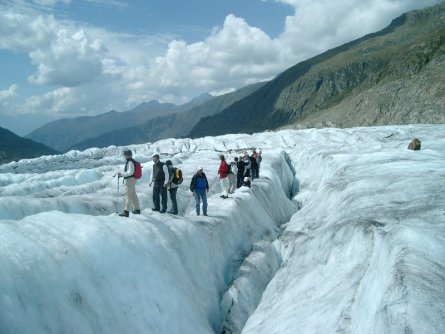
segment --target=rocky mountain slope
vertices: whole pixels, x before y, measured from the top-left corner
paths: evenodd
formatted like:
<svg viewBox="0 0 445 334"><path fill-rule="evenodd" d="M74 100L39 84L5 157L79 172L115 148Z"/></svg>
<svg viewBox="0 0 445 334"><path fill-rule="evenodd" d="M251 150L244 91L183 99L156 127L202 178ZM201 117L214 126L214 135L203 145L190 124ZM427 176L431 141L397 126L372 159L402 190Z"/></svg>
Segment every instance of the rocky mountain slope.
<svg viewBox="0 0 445 334"><path fill-rule="evenodd" d="M245 132L250 133L285 127L299 128L332 126L343 127L394 124L429 123L445 123L445 3L436 6L407 13L395 19L387 28L338 47L296 65L287 70L249 96L239 101L217 115L203 118L191 131L190 137Z"/></svg>
<svg viewBox="0 0 445 334"><path fill-rule="evenodd" d="M21 160L22 159L39 157L43 155L52 155L60 153L42 144L33 141L29 139L23 138L6 129L0 127L0 164L8 163L8 162Z"/></svg>

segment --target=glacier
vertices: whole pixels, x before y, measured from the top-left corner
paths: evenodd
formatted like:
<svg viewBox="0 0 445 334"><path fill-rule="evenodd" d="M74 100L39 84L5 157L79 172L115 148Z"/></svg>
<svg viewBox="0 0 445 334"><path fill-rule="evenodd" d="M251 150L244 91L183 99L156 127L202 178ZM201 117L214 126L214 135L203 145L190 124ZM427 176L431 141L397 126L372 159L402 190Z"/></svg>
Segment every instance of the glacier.
<svg viewBox="0 0 445 334"><path fill-rule="evenodd" d="M188 139L171 139L125 147L96 148L0 165L0 333L348 333L445 333L445 125L410 125L362 128L289 130ZM151 190L147 183L151 172L151 156L156 153L182 169L185 179L178 192L179 216L152 212ZM240 188L227 199L220 198L220 185L217 179L218 154L223 153L230 159L254 148L260 148L264 155L259 177L250 188ZM143 166L143 178L136 184L143 214L122 218L117 215L123 208L123 186L114 175L124 166L122 151L131 148L134 156ZM198 166L203 166L210 182L208 218L194 214L194 200L188 188L192 176ZM408 150L407 146L414 137L422 141L421 151Z"/></svg>

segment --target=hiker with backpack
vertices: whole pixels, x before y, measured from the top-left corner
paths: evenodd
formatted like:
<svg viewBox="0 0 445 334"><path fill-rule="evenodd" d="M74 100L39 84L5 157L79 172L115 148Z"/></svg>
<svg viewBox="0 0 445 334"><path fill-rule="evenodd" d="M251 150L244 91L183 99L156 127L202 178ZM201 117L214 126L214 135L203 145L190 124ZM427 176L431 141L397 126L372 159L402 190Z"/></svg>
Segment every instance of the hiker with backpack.
<svg viewBox="0 0 445 334"><path fill-rule="evenodd" d="M224 199L228 198L229 188L229 178L228 180L229 167L227 163L223 154L219 155L221 162L218 170L218 174L220 179L222 191L222 195L220 197Z"/></svg>
<svg viewBox="0 0 445 334"><path fill-rule="evenodd" d="M179 168L175 167L173 167L172 161L167 159L166 164L168 168L170 177L167 183L167 187L172 205L171 211L167 212L176 215L178 214L178 210L176 197L179 184L181 184L183 180L182 176L182 172Z"/></svg>
<svg viewBox="0 0 445 334"><path fill-rule="evenodd" d="M237 162L238 158L236 157L235 156L234 161L230 162L229 167L228 180L229 178L229 188L228 192L232 195L235 191L237 187L237 175L238 171Z"/></svg>
<svg viewBox="0 0 445 334"><path fill-rule="evenodd" d="M150 178L149 186L151 187L153 183L153 201L154 207L151 209L154 211L158 211L161 213L165 213L167 208L167 183L169 179L169 173L168 168L165 164L161 162L158 154L154 154L152 158L153 162L153 171ZM160 203L160 199L162 199L162 203Z"/></svg>
<svg viewBox="0 0 445 334"><path fill-rule="evenodd" d="M190 185L190 190L193 194L195 201L196 214L199 216L200 214L200 200L202 200L202 207L203 215L207 217L207 193L209 190L209 184L205 174L203 171L203 167L199 167L196 173L192 178Z"/></svg>
<svg viewBox="0 0 445 334"><path fill-rule="evenodd" d="M126 162L124 169L124 172L118 172L118 178L123 177L125 182L125 208L123 212L119 216L125 217L129 217L129 212L132 206L134 208L132 212L134 214L140 214L140 206L137 194L135 189L136 181L136 177L140 178L141 175L135 175L136 171L140 173L140 163L136 162L132 157L132 150L125 150L124 155Z"/></svg>

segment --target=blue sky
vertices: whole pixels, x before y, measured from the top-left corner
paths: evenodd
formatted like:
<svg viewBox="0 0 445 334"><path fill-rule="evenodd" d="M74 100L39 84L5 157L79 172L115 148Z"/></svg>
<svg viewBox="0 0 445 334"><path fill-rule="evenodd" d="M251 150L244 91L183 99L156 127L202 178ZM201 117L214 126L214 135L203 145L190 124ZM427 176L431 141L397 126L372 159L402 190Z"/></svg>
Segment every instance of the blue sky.
<svg viewBox="0 0 445 334"><path fill-rule="evenodd" d="M22 136L49 121L61 118L100 114L110 110L125 111L144 101L155 99L162 102L184 103L204 92L216 95L232 91L248 84L271 79L280 72L299 62L326 50L385 27L396 17L404 12L438 3L443 0L173 0L122 1L118 0L22 0L10 1L0 0L0 125Z"/></svg>

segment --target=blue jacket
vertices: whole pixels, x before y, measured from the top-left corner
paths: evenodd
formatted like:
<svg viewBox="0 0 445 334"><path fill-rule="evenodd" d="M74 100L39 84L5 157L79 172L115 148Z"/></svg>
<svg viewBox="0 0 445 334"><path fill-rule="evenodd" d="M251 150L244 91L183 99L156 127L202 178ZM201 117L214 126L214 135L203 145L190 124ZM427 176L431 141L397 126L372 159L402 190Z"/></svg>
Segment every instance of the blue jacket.
<svg viewBox="0 0 445 334"><path fill-rule="evenodd" d="M191 181L190 188L190 189L193 193L196 190L202 190L206 189L208 192L209 186L205 173L202 173L202 175L199 175L197 172L193 177Z"/></svg>

